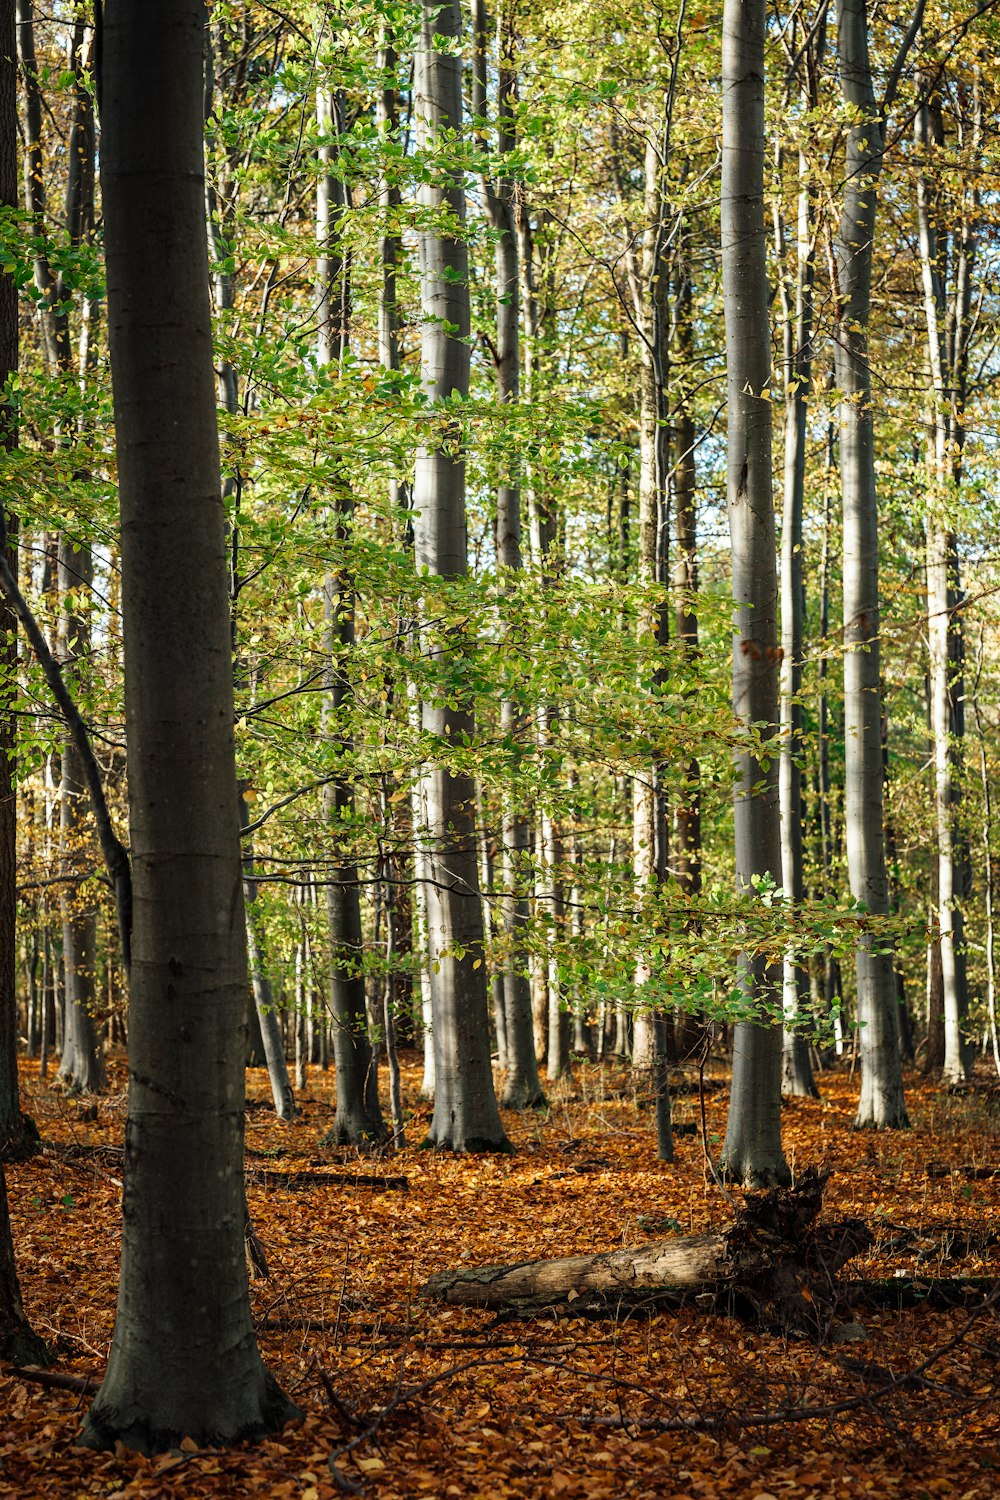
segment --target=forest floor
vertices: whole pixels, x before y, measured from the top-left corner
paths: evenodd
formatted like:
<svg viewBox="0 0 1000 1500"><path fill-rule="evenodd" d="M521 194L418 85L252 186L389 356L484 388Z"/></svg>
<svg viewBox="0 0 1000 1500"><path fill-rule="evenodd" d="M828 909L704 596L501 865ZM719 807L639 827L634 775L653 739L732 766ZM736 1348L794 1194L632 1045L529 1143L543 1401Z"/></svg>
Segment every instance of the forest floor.
<svg viewBox="0 0 1000 1500"><path fill-rule="evenodd" d="M429 1304L418 1293L430 1273L451 1267L613 1248L724 1225L732 1210L706 1176L700 1133L679 1135L675 1165L657 1163L651 1114L636 1112L629 1076L620 1068L579 1065L572 1084L554 1088L549 1112L504 1118L516 1155L463 1158L415 1150L427 1128L415 1056L403 1064L413 1147L385 1160L318 1147L331 1118L332 1077L312 1070L299 1121L284 1128L273 1119L264 1072L250 1073L247 1141L251 1214L269 1259L270 1277L251 1284L263 1357L306 1416L271 1442L231 1451L183 1451L148 1459L126 1451L97 1455L73 1447L87 1395L44 1387L0 1369L0 1496L108 1499L253 1495L325 1500L357 1487L369 1497L515 1497L800 1500L882 1497L984 1500L1000 1492L1000 1313L957 1310L857 1311L850 1342L794 1340L691 1308L616 1322L567 1317L498 1323L491 1314ZM864 1217L876 1243L844 1276L997 1276L1000 1251L1000 1122L1000 1088L984 1076L970 1094L950 1097L916 1077L909 1080L910 1132L877 1135L851 1132L857 1085L844 1073L825 1073L822 1101L792 1100L785 1111L785 1145L792 1168L832 1167L825 1214ZM100 1379L112 1331L120 1237L120 1169L111 1153L79 1159L48 1152L6 1170L22 1287L31 1322L57 1351L56 1372ZM125 1112L125 1062L111 1060L112 1087L95 1112L40 1084L35 1064L24 1067L25 1105L49 1142L120 1146ZM281 1182L277 1173L330 1170L406 1178L405 1188ZM720 1087L704 1101L713 1151L725 1129L726 1094ZM698 1123L697 1093L675 1100L675 1124ZM339 1486L327 1464L336 1449Z"/></svg>

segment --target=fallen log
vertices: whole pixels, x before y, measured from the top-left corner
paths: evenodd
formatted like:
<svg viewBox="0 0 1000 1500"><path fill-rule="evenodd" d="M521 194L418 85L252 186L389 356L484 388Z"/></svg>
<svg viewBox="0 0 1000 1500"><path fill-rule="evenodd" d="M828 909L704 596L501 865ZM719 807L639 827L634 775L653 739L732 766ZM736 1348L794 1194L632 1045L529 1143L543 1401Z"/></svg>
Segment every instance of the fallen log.
<svg viewBox="0 0 1000 1500"><path fill-rule="evenodd" d="M377 1191L408 1190L410 1180L405 1176L321 1170L303 1170L287 1171L248 1166L244 1168L247 1179L264 1184L268 1187L292 1191L309 1187L322 1186L336 1188L370 1188Z"/></svg>
<svg viewBox="0 0 1000 1500"><path fill-rule="evenodd" d="M514 1264L444 1271L429 1278L420 1295L454 1305L477 1307L524 1316L550 1307L576 1314L595 1311L618 1312L641 1306L670 1306L690 1299L747 1315L763 1325L817 1331L836 1302L836 1275L842 1266L873 1244L866 1224L854 1218L823 1226L816 1223L828 1174L808 1173L794 1187L751 1196L729 1225L717 1232L667 1238L640 1247Z"/></svg>

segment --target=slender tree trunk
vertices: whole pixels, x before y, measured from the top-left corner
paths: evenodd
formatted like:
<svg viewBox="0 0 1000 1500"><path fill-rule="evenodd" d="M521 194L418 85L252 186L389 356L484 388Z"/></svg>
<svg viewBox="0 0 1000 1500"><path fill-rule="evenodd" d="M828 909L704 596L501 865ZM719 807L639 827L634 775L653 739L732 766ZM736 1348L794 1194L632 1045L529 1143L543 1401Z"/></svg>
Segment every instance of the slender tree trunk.
<svg viewBox="0 0 1000 1500"><path fill-rule="evenodd" d="M30 1154L38 1134L21 1112L17 1065L17 1025L15 951L17 920L16 717L18 659L15 617L5 598L0 601L0 1160ZM13 0L0 1L0 204L13 211L18 205L18 147L16 90L15 17ZM18 369L18 299L14 276L0 273L0 393ZM4 401L0 407L0 453L11 454L17 445L17 421L14 406ZM16 577L18 567L16 518L7 511L7 562Z"/></svg>
<svg viewBox="0 0 1000 1500"><path fill-rule="evenodd" d="M672 476L676 550L673 578L675 602L675 637L685 680L690 682L692 697L696 691L699 651L697 603L698 590L696 429L689 396L684 393L673 415L673 455ZM702 887L701 769L697 756L693 754L686 765L684 782L675 799L673 830L673 869L684 896L692 904L696 902ZM693 300L689 247L686 234L679 261L678 283L674 303L675 367L690 369L694 351ZM694 1053L704 1032L703 1018L684 1011L674 1016L673 1053L682 1062ZM689 930L697 930L697 919L692 915L685 919Z"/></svg>
<svg viewBox="0 0 1000 1500"><path fill-rule="evenodd" d="M950 1086L966 1082L972 1058L961 1033L969 1002L961 902L967 856L959 831L962 748L964 736L964 692L961 665L964 653L958 550L951 517L961 476L968 350L967 329L975 240L968 226L957 230L958 245L956 287L948 288L946 242L948 231L940 217L946 187L935 182L935 150L945 145L940 96L936 94L919 105L915 118L916 145L923 155L917 182L917 221L928 352L930 414L928 468L930 483L926 546L930 710L937 845L937 905L944 1027L943 1077ZM948 301L954 299L954 315L949 317Z"/></svg>
<svg viewBox="0 0 1000 1500"><path fill-rule="evenodd" d="M96 914L82 883L90 853L88 846L88 792L82 759L71 735L67 735L62 747L60 801L61 842L66 873L75 872L76 880L61 889L63 952L66 972L65 1005L65 1036L71 1043L64 1050L58 1077L75 1093L101 1092L107 1086L102 1044L93 1014L96 1007ZM60 621L60 655L64 673L72 683L76 661L90 662L91 646L89 603L93 580L93 564L90 546L75 547L67 538L61 538L59 552L59 591L61 600L74 597L82 601L78 608L64 609Z"/></svg>
<svg viewBox="0 0 1000 1500"><path fill-rule="evenodd" d="M435 1053L435 1096L429 1143L458 1150L504 1150L508 1145L499 1117L491 1070L482 912L478 886L474 787L470 776L430 761L422 773L426 825L419 833L424 842L424 868ZM469 387L469 299L464 190L458 169L439 161L420 193L425 226L421 230L422 384L432 404L466 399ZM414 485L414 526L417 570L437 579L463 578L468 568L465 502L465 465L458 431L441 418L441 440L418 451ZM420 149L442 151L462 134L461 61L452 49L462 33L458 0L421 0L421 30L415 57L415 108ZM422 729L430 742L445 748L473 738L473 710L463 700L446 702L443 697L422 702ZM430 648L442 664L457 660L447 639Z"/></svg>
<svg viewBox="0 0 1000 1500"><path fill-rule="evenodd" d="M662 680L661 654L669 631L664 569L666 528L668 442L664 396L669 327L666 311L667 276L664 246L668 208L665 195L666 147L672 95L668 92L663 98L664 116L647 121L644 154L644 187L641 235L630 234L626 260L640 360L638 397L639 468L636 579L645 596L639 603L636 626L640 676ZM653 762L632 778L632 837L635 892L640 907L653 895L663 872L666 835L659 767ZM635 967L636 1007L633 1024L632 1059L634 1069L652 1079L655 1066L655 1012L641 1004L643 987L652 975L646 955L640 954ZM618 192L624 208L626 194L619 180ZM613 151L617 179L617 151Z"/></svg>
<svg viewBox="0 0 1000 1500"><path fill-rule="evenodd" d="M983 854L985 920L986 926L985 948L988 1026L995 1067L1000 1076L1000 1028L998 1030L995 920L996 892L995 867L993 855L993 796L987 756L987 746L979 698L979 684L982 666L982 626L979 647L979 662L972 697L979 749L979 762L982 803L981 835Z"/></svg>
<svg viewBox="0 0 1000 1500"><path fill-rule="evenodd" d="M266 1064L276 1113L280 1120L291 1120L296 1113L293 1093L256 919L257 886L253 878L252 846L244 844L244 900L251 985L247 1065ZM234 243L232 170L233 148L223 141L219 148L214 172L206 175L206 221L212 271L211 285L216 315L224 320L235 308ZM241 588L241 522L242 488L237 476L227 474L223 482L223 502L231 516L228 533L229 583L234 680L237 691L246 687L247 666L239 651L237 621ZM210 23L205 34L205 118L211 123L216 113L216 69L220 55L224 64L230 62L223 25ZM239 410L239 376L230 358L220 358L217 367L219 405L233 418ZM241 782L239 802L241 830L249 820L244 794L246 783Z"/></svg>
<svg viewBox="0 0 1000 1500"><path fill-rule="evenodd" d="M246 1210L243 1176L244 1066L247 976L233 726L234 705L204 204L203 95L205 8L201 0L177 0L168 10L129 0L108 0L103 29L101 162L106 241L110 339L121 507L126 716L134 889L129 1037L130 1062L121 1273L116 1324L107 1371L80 1438L94 1448L124 1444L147 1453L175 1446L184 1438L212 1447L273 1432L295 1412L261 1362L251 1320L244 1249Z"/></svg>
<svg viewBox="0 0 1000 1500"><path fill-rule="evenodd" d="M16 1269L2 1159L13 1154L20 1155L24 1136L17 1083L14 951L16 900L16 822L14 814L14 767L11 755L15 742L12 701L17 689L17 656L13 617L5 601L0 618L0 641L3 701L0 716L0 898L0 1104L0 1358L16 1363L45 1362L45 1346L34 1337L25 1319ZM14 0L0 0L0 203L11 210L17 206L17 138L15 20ZM14 276L0 272L0 392L18 368L18 304ZM0 452L10 452L16 444L16 418L10 404L0 403ZM16 572L16 542L7 559Z"/></svg>
<svg viewBox="0 0 1000 1500"><path fill-rule="evenodd" d="M249 838L244 836L241 844L246 928L249 966L255 1012L258 1020L275 1110L279 1121L288 1122L294 1119L297 1111L268 970L266 946L260 932L257 911L258 886L254 874L253 846ZM250 820L244 793L245 783L241 783L239 794L240 827L244 830Z"/></svg>
<svg viewBox="0 0 1000 1500"><path fill-rule="evenodd" d="M365 987L359 870L350 848L355 802L353 782L349 772L336 776L324 789L324 808L338 854L327 891L330 961L330 986L337 1093L336 1119L326 1139L337 1144L372 1144L385 1138L385 1128L378 1099L377 1068L369 1037ZM320 87L317 93L317 122L320 135L320 173L317 201L317 238L321 249L317 269L317 361L326 366L342 360L350 341L350 274L341 239L341 226L347 206L345 186L334 171L342 124L342 102ZM324 584L324 610L327 645L324 706L325 730L332 755L337 761L349 757L354 747L351 730L352 690L348 666L355 644L355 595L349 556L353 541L354 497L345 473L336 479L334 543L339 560Z"/></svg>
<svg viewBox="0 0 1000 1500"><path fill-rule="evenodd" d="M872 86L865 0L839 0L838 37L842 90L855 115L847 130L845 189L835 251L838 303L834 348L836 377L840 392L840 459L843 505L844 722L847 855L851 893L878 916L889 912L883 824L877 507L871 377L868 350L872 256L877 200L877 183L882 163L883 129ZM861 1024L861 1096L855 1122L858 1127L887 1128L907 1126L894 1008L895 987L891 957L869 938L858 943L856 959L858 1017Z"/></svg>
<svg viewBox="0 0 1000 1500"><path fill-rule="evenodd" d="M762 725L765 739L773 737L778 719L777 581L771 459L770 346L763 187L764 151L764 43L767 10L763 0L725 0L723 27L722 264L726 332L728 491L734 596L733 704L742 726ZM736 1024L732 1088L722 1166L728 1175L748 1185L767 1185L790 1178L781 1147L780 1106L782 1037L776 975L757 958L744 961L742 982L757 1019ZM764 767L749 749L738 752L735 809L736 876L741 889L750 889L755 876L780 881L781 858L776 760L772 757Z"/></svg>
<svg viewBox="0 0 1000 1500"><path fill-rule="evenodd" d="M779 788L782 884L786 903L799 906L805 896L802 793L803 717L801 703L804 610L805 606L802 559L807 410L811 386L814 260L812 210L807 159L799 152L794 290L791 294L784 275L781 281L784 395L784 489L781 538L781 636ZM817 1096L812 1070L808 1035L809 1013L809 975L803 956L788 952L783 964L783 1008L785 1016L782 1089L786 1095ZM776 209L780 260L784 260L784 232L779 205Z"/></svg>
<svg viewBox="0 0 1000 1500"><path fill-rule="evenodd" d="M68 383L75 375L67 304L72 295L50 263L48 209L45 185L41 93L38 77L31 4L18 0L19 38L25 90L25 201L35 229L35 286L40 295L38 312L48 372ZM68 885L61 892L64 965L66 970L64 1040L59 1076L74 1092L102 1091L106 1083L101 1037L93 1021L96 920L85 893ZM95 128L92 94L88 86L92 38L81 17L77 17L71 30L68 63L74 77L66 179L65 220L71 246L76 249L92 238L94 225ZM90 596L93 568L90 545L64 535L58 541L58 588L61 601L78 600L60 605L59 657L71 680L83 669L70 664L90 661ZM60 823L64 868L75 868L79 880L85 872L86 780L82 757L68 730L61 757ZM84 313L79 376L85 379L89 369L89 319ZM68 433L56 430L55 442L68 444Z"/></svg>

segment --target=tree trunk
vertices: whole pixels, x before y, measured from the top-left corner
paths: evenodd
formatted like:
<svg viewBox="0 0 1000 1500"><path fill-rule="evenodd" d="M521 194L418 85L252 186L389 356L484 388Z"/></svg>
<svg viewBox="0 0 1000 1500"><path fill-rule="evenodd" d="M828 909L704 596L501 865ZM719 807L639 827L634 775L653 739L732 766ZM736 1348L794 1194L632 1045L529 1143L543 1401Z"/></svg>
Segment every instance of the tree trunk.
<svg viewBox="0 0 1000 1500"><path fill-rule="evenodd" d="M917 217L929 367L929 499L926 548L929 678L938 874L937 904L944 1025L943 1077L950 1086L965 1083L972 1057L961 1033L969 1003L962 911L967 855L959 829L964 729L964 637L958 549L952 515L958 495L965 433L964 396L967 385L968 331L975 239L971 213L962 212L956 234L959 246L954 287L948 287L947 228L940 217L947 188L935 182L935 149L945 146L940 94L936 93L919 106L915 119L916 146L925 153L917 183ZM973 147L978 146L980 132L973 123Z"/></svg>
<svg viewBox="0 0 1000 1500"><path fill-rule="evenodd" d="M661 682L669 618L665 588L667 475L669 438L666 424L665 393L669 322L665 308L668 282L665 250L668 210L664 187L672 92L662 95L663 117L649 117L645 122L644 179L641 233L630 233L625 257L640 358L638 397L639 473L636 548L636 580L642 592L635 621L640 679ZM632 777L632 830L633 872L637 906L641 909L654 892L665 869L666 834L659 767L653 762ZM648 958L640 952L635 969L636 1004L632 1042L632 1069L651 1081L656 1067L655 1013L641 1002L643 989L652 976ZM626 196L614 152L614 174L622 208L627 212Z"/></svg>
<svg viewBox="0 0 1000 1500"><path fill-rule="evenodd" d="M778 720L777 584L771 458L770 345L763 188L764 148L764 42L767 9L764 0L725 0L723 28L722 258L727 362L727 471L734 596L733 707L746 732L758 724L766 740L773 736ZM735 1027L732 1091L722 1165L727 1175L750 1186L789 1180L779 1135L782 1037L776 976L757 958L743 964L743 986L758 1019ZM748 749L736 752L735 849L737 885L748 890L757 876L780 883L781 860L776 758L770 757L766 766Z"/></svg>
<svg viewBox="0 0 1000 1500"><path fill-rule="evenodd" d="M17 1065L16 946L17 912L16 724L18 654L15 616L5 598L0 601L0 1160L31 1154L37 1140L37 1131L21 1112ZM14 211L18 205L17 69L14 0L0 0L0 204ZM18 297L14 276L0 273L0 392L18 369ZM0 453L10 454L18 444L16 408L5 402L0 407ZM7 563L16 576L18 567L16 517L6 511Z"/></svg>
<svg viewBox="0 0 1000 1500"><path fill-rule="evenodd" d="M781 276L784 406L783 507L781 537L781 632L779 788L782 886L786 903L799 907L804 899L802 782L803 722L801 699L805 599L802 560L807 411L812 372L813 303L814 266L812 205L806 156L799 152L794 285L790 293L787 272ZM782 1092L788 1096L819 1096L811 1066L809 1040L809 975L803 956L789 951L783 963L783 994L784 1028ZM784 233L780 205L775 205L779 259L785 261ZM806 104L816 103L806 94Z"/></svg>
<svg viewBox="0 0 1000 1500"><path fill-rule="evenodd" d="M64 1001L64 1048L58 1077L75 1093L102 1092L106 1086L103 1046L94 1018L96 1003L96 914L83 884L90 858L88 830L88 791L81 757L71 734L66 734L61 753L60 821L64 868L75 875L74 883L61 889L63 948L66 977ZM91 650L89 600L93 579L93 564L90 546L75 546L64 536L59 545L59 591L61 600L74 597L80 602L71 609L64 609L60 621L60 655L65 677L73 685L76 660L89 661Z"/></svg>
<svg viewBox="0 0 1000 1500"><path fill-rule="evenodd" d="M840 392L840 458L843 504L844 729L847 855L851 894L877 916L889 912L883 821L877 506L871 378L868 347L873 239L883 147L883 128L872 85L865 0L839 0L838 37L842 90L855 115L847 128L845 190L835 249L838 303L834 346L836 377ZM860 940L856 956L858 1018L861 1024L861 1096L854 1124L859 1127L890 1128L907 1126L895 1016L895 986L891 954L881 952L870 938Z"/></svg>
<svg viewBox="0 0 1000 1500"><path fill-rule="evenodd" d="M338 775L324 787L323 804L337 858L327 890L330 966L330 1002L336 1075L336 1117L325 1141L341 1145L370 1145L386 1138L378 1096L377 1067L369 1036L365 986L359 871L351 849L355 804L354 787L349 773ZM333 169L342 125L342 103L321 87L317 92L317 123L320 134L320 174L317 199L317 238L321 249L317 269L317 360L323 366L341 361L350 346L350 267L342 245L341 228L347 205L345 185ZM350 756L354 745L351 731L352 689L348 665L355 646L355 593L349 555L353 540L354 499L346 474L337 475L334 502L334 544L338 560L324 584L324 618L327 640L327 665L324 680L324 726L333 763Z"/></svg>
<svg viewBox="0 0 1000 1500"><path fill-rule="evenodd" d="M3 1166L0 1163L0 1359L15 1365L50 1363L50 1355L43 1341L33 1333L25 1317L16 1270ZM0 25L5 38L7 31L7 18L2 14L7 0L0 0Z"/></svg>
<svg viewBox="0 0 1000 1500"><path fill-rule="evenodd" d="M502 1104L514 1109L537 1108L545 1104L534 1043L528 961L523 945L531 911L525 885L525 860L531 845L531 826L512 789L503 792L501 839L501 910L506 952L503 973L506 1069ZM495 236L496 341L493 355L498 405L516 408L520 397L520 293L521 271L515 209L515 183L501 165L495 177L480 174L486 210ZM510 443L498 483L495 537L497 572L514 587L523 571L520 466L516 439ZM511 7L498 8L497 29L498 72L497 147L501 160L515 148L514 115L516 81ZM473 0L474 55L473 114L481 122L487 119L488 56L485 0ZM500 708L501 732L505 740L526 742L531 722L511 699L503 701Z"/></svg>
<svg viewBox="0 0 1000 1500"><path fill-rule="evenodd" d="M244 1066L247 978L234 742L234 705L204 204L203 101L205 7L201 0L177 0L170 8L110 0L104 9L101 162L107 255L110 342L121 509L126 721L134 890L129 1036L130 1062L121 1273L116 1324L106 1375L85 1421L81 1441L93 1447L127 1446L147 1453L176 1446L183 1437L207 1447L260 1436L281 1427L295 1411L262 1364L251 1320L244 1249Z"/></svg>
<svg viewBox="0 0 1000 1500"><path fill-rule="evenodd" d="M25 1136L19 1104L16 1053L17 1026L15 977L16 831L13 752L16 720L11 711L17 688L17 654L13 615L5 600L0 615L0 647L3 672L0 723L0 962L3 966L0 975L0 1162L6 1157L22 1154ZM15 1364L46 1362L46 1347L32 1333L25 1319L16 1271L4 1172L0 1165L0 1357ZM18 199L17 180L16 38L14 0L0 0L0 205L16 209ZM0 391L18 368L18 299L13 275L0 272ZM16 415L7 402L0 405L0 452L10 453L16 444ZM8 549L8 563L17 573L16 543Z"/></svg>
<svg viewBox="0 0 1000 1500"><path fill-rule="evenodd" d="M245 835L241 842L245 915L249 966L254 1005L276 1114L280 1121L288 1122L294 1119L297 1111L268 970L266 948L259 930L257 912L258 887L254 875L253 844ZM240 827L243 831L249 822L244 783L240 783L239 798Z"/></svg>
<svg viewBox="0 0 1000 1500"><path fill-rule="evenodd" d="M457 1150L491 1150L508 1148L498 1111L491 1070L483 924L476 863L475 796L471 776L429 761L422 773L425 826L418 830L423 849L435 1064L435 1097L428 1143ZM422 185L421 278L421 375L430 403L465 401L469 387L469 302L467 246L464 239L465 201L461 177L455 166L437 162L432 180ZM465 465L458 430L441 418L441 439L418 452L414 485L416 569L438 579L463 578L468 568L465 502ZM462 117L461 60L452 49L462 33L458 0L422 0L414 86L419 146L424 152L448 150L448 140L460 138ZM422 703L422 728L430 743L447 750L473 737L473 714L461 695L447 702L443 693ZM442 666L458 665L449 640L427 645Z"/></svg>

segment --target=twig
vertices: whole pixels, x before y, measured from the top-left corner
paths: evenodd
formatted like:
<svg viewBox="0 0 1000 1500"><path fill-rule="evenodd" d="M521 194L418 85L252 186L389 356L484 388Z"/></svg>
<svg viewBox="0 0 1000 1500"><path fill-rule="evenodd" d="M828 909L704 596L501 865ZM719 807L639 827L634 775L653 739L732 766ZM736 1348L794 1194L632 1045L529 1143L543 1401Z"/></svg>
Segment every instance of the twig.
<svg viewBox="0 0 1000 1500"><path fill-rule="evenodd" d="M53 1372L38 1366L26 1365L22 1366L6 1366L5 1371L8 1375L54 1389L62 1389L84 1394L91 1394L99 1388L100 1380L94 1377L78 1376Z"/></svg>
<svg viewBox="0 0 1000 1500"><path fill-rule="evenodd" d="M361 1187L387 1190L408 1190L409 1184L408 1177L358 1173L348 1174L311 1170L289 1172L273 1171L263 1167L246 1166L245 1170L246 1176L267 1186L292 1190L302 1187L319 1185L344 1188Z"/></svg>

